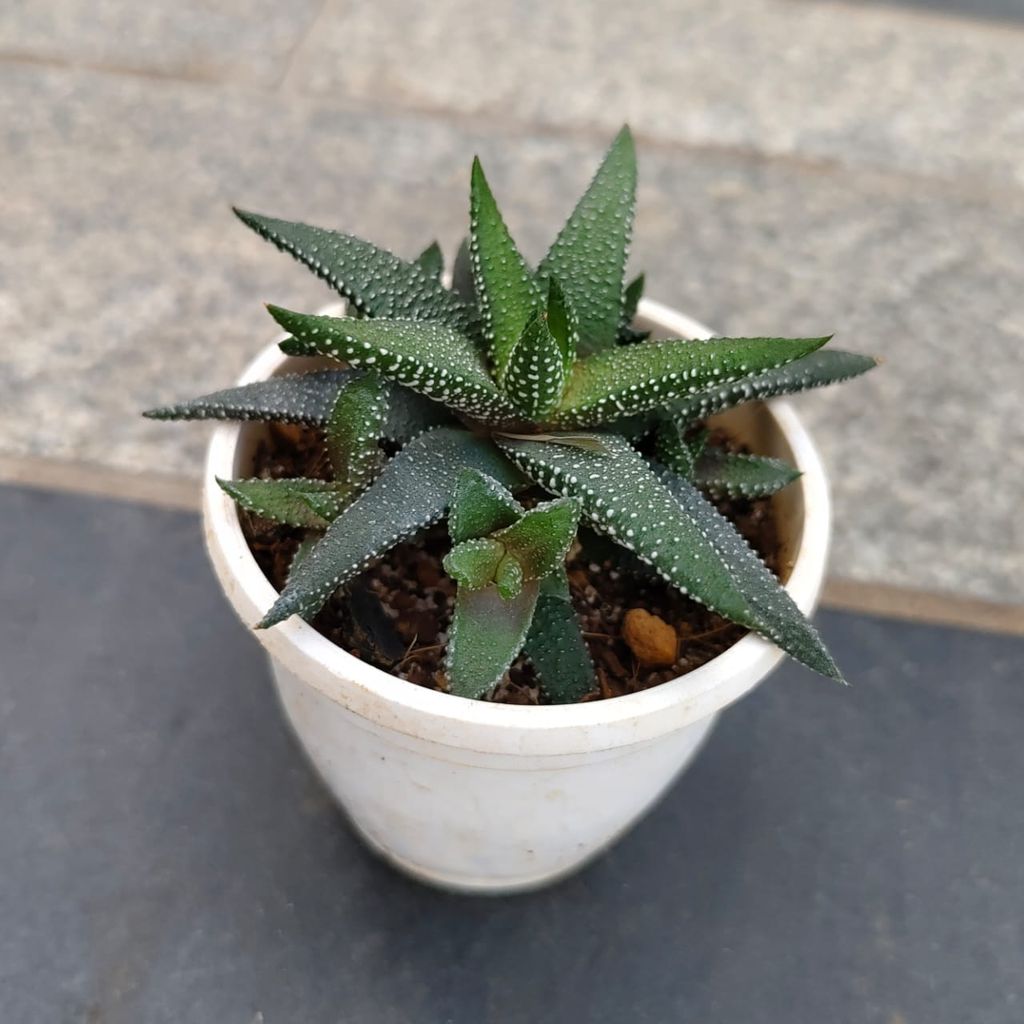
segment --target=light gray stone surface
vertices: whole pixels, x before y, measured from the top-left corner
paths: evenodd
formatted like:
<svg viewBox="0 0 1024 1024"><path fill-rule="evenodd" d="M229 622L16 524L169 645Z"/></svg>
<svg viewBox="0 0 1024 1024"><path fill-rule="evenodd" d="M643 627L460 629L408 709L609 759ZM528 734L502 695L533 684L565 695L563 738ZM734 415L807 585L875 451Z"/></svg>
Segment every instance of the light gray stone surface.
<svg viewBox="0 0 1024 1024"><path fill-rule="evenodd" d="M528 107L531 81L565 73L548 67L533 35L517 50L504 39L485 105L467 106L463 50L474 33L497 32L489 7L455 33L452 5L440 4L432 21L389 1L357 15L325 10L295 58L288 89L254 91L251 66L222 66L239 84L212 84L0 61L0 215L5 228L0 238L0 454L56 457L143 471L199 475L205 428L143 422L138 408L227 384L272 333L261 300L312 309L332 293L234 221L228 203L351 230L411 256L435 235L450 248L464 231L469 156L480 152L523 249L536 259L561 223L623 113L684 111L691 101L665 43L657 60L630 56L631 39L651 36L650 14L637 10L614 51L607 18L587 29L565 5L537 8L535 27L591 85L571 91L567 77L555 103ZM762 92L782 89L775 61L756 79L745 66L748 121L732 135L666 131L641 123L641 189L635 265L648 271L650 293L729 333L838 332L840 345L885 356L888 364L862 381L800 400L832 470L838 507L834 567L837 574L1018 601L1023 597L1024 420L1016 410L1024 383L1024 201L1005 148L1022 119L1006 102L1021 65L1009 60L1023 36L966 25L945 40L951 79L972 67L972 85L948 96L936 70L904 87L906 136L895 136L892 117L873 117L874 85L860 96L851 48L848 120L837 107L832 134L810 130L832 87L807 77L803 21L793 21L791 104L779 123L802 126L787 144L763 132ZM727 11L705 26L705 47L724 47L726 30L751 45L778 32L784 6L744 4L754 21L746 29ZM419 54L373 45L381 13L399 16ZM898 48L910 45L905 16L886 13L896 49L889 70L922 71ZM854 42L865 25L884 26L881 12L849 9L844 26ZM842 11L793 3L820 30ZM948 23L924 18L917 39L926 50ZM594 73L582 60L615 57L621 73ZM719 68L735 76L720 109L736 112L740 70ZM42 15L19 7L22 44ZM814 140L828 137L844 149L824 162ZM708 124L725 125L704 83ZM72 30L47 28L40 37L53 48ZM169 60L181 38L170 31L158 59ZM514 76L524 93L513 97L501 83ZM444 42L448 59L435 67L434 50ZM374 108L363 111L358 100L373 91ZM237 34L262 30L255 16ZM5 7L0 26L16 24Z"/></svg>
<svg viewBox="0 0 1024 1024"><path fill-rule="evenodd" d="M291 87L415 109L453 111L554 128L614 128L627 119L639 133L659 141L741 149L942 175L968 174L988 181L1024 183L1024 35L1018 30L884 7L782 0L646 0L642 3L601 0L578 4L528 0L512 4L483 4L473 0L447 0L418 4L405 0L376 0L372 5L330 0L326 9L293 61L287 83Z"/></svg>
<svg viewBox="0 0 1024 1024"><path fill-rule="evenodd" d="M289 58L322 7L322 0L143 0L5 0L0 6L0 57L35 62L64 62L148 75L168 76L207 81L229 79L267 85L278 83L287 71Z"/></svg>

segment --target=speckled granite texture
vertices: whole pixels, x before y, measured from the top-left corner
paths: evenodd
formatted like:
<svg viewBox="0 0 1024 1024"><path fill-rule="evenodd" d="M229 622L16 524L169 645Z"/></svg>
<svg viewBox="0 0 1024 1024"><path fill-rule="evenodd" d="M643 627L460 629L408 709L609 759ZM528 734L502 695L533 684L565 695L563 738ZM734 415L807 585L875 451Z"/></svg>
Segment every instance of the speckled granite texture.
<svg viewBox="0 0 1024 1024"><path fill-rule="evenodd" d="M569 5L522 5L523 33L488 9L470 19L460 3L296 6L213 17L161 2L146 10L108 0L98 8L62 1L50 12L16 2L0 11L0 346L0 454L67 458L141 471L198 475L205 430L143 422L138 408L228 383L272 331L260 301L312 308L331 296L323 286L233 221L228 203L345 228L411 255L436 236L450 248L465 228L469 156L479 151L527 254L539 256L585 183L613 127L629 116L640 133L641 187L634 265L648 272L649 294L732 334L837 332L839 345L883 355L888 363L863 381L799 400L832 469L837 506L834 570L837 574L1014 601L1024 600L1024 421L1017 409L1024 382L1024 192L1021 186L1024 33L982 23L865 7L746 0L726 10L695 2L624 7L606 2L586 20ZM470 56L471 47L502 39L502 61Z"/></svg>

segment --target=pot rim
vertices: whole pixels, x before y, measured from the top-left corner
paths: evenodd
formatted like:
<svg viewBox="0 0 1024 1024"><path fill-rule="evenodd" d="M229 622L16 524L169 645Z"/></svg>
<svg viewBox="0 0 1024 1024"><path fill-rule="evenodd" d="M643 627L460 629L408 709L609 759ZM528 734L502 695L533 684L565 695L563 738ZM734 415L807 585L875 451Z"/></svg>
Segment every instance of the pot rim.
<svg viewBox="0 0 1024 1024"><path fill-rule="evenodd" d="M360 660L325 637L296 615L269 629L254 631L268 653L331 698L371 723L424 740L483 751L516 754L562 754L625 746L651 740L718 711L753 689L786 655L752 631L706 664L672 680L634 694L577 704L530 706L505 705L474 700L417 686ZM251 627L279 595L260 570L245 540L234 502L217 486L214 477L231 478L243 423L219 423L210 440L203 482L203 513L206 544L222 588L244 622ZM768 407L793 453L793 461L803 475L790 486L800 488L804 510L802 530L786 589L804 614L813 612L823 582L830 538L831 504L822 462L807 431L789 402L776 399ZM638 315L675 336L702 338L713 336L710 329L665 305L646 299L639 304ZM277 347L280 336L247 365L239 385L269 378L288 360Z"/></svg>

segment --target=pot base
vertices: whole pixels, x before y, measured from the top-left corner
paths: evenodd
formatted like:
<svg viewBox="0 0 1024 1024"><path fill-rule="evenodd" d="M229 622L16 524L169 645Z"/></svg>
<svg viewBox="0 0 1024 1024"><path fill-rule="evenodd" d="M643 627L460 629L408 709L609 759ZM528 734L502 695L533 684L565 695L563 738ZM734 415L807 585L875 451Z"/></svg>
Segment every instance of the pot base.
<svg viewBox="0 0 1024 1024"><path fill-rule="evenodd" d="M271 666L286 719L310 762L345 813L352 828L375 854L404 874L438 888L463 894L500 895L527 891L554 884L601 854L659 800L699 751L718 718L710 715L672 734L670 743L643 743L610 751L597 751L569 765L560 756L527 758L516 768L487 755L467 765L466 751L381 731L352 712L326 700L296 676L276 664Z"/></svg>

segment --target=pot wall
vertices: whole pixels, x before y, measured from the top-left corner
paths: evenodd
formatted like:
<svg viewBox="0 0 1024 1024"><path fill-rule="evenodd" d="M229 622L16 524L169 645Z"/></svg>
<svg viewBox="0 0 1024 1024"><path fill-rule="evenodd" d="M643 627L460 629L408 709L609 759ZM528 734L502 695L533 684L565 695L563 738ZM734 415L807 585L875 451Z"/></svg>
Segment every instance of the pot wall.
<svg viewBox="0 0 1024 1024"><path fill-rule="evenodd" d="M488 704L425 690L375 669L327 641L304 622L295 618L256 635L267 649L282 704L299 741L337 799L368 843L402 870L434 884L467 891L505 892L542 885L572 871L615 839L656 801L696 752L722 708L757 685L784 656L753 633L698 670L642 693L587 704L532 708ZM805 475L778 497L784 558L791 567L786 587L804 612L812 611L823 581L829 529L828 494L819 458L790 406L780 401L771 406L747 406L722 418L758 452L789 458ZM248 551L233 504L212 478L249 475L260 426L219 426L211 443L203 498L207 546L225 591L246 624L256 622L277 596ZM662 335L707 336L706 328L654 303L643 302L640 318ZM242 381L261 379L286 369L289 362L272 345L250 367Z"/></svg>

